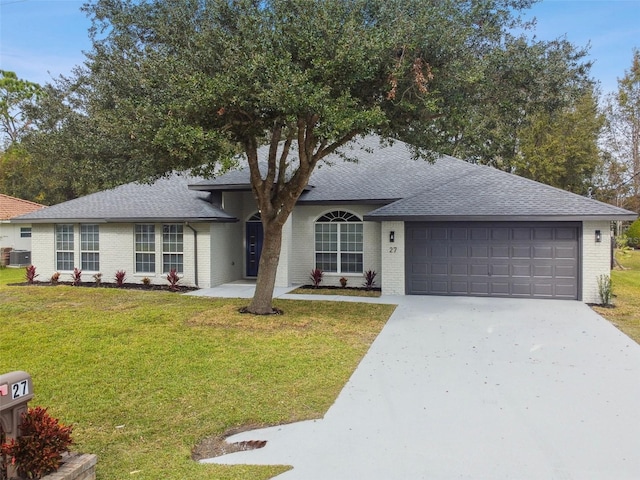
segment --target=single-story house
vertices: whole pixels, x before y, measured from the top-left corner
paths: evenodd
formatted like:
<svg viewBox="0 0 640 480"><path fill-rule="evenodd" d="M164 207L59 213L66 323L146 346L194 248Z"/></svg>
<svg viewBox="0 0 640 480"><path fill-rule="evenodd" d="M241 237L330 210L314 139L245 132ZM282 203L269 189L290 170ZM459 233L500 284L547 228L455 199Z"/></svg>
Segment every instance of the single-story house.
<svg viewBox="0 0 640 480"><path fill-rule="evenodd" d="M24 255L20 255L19 263L24 264L24 257L31 249L31 226L28 224L11 224L10 220L18 216L44 208L44 205L17 198L0 193L0 264L9 264L10 254L11 250L15 253L24 252ZM19 258L14 256L14 260Z"/></svg>
<svg viewBox="0 0 640 480"><path fill-rule="evenodd" d="M634 220L635 213L491 168L442 155L434 163L413 159L407 145L399 141L382 145L376 137L366 137L342 150L357 163L335 155L319 163L284 228L281 257L276 282L277 287L308 283L312 268L324 270L324 285L338 285L341 277L347 278L348 286L362 286L364 271L373 270L384 294L461 295L569 299L598 302L598 276L610 274L610 225L613 220ZM78 267L86 273L102 272L107 282L117 270L125 270L129 281L139 282L146 277L155 283L166 283L166 273L175 267L184 283L204 288L256 276L262 243L262 227L245 166L208 180L175 174L151 184L132 183L56 205L12 220L32 224L32 261L42 278Z"/></svg>

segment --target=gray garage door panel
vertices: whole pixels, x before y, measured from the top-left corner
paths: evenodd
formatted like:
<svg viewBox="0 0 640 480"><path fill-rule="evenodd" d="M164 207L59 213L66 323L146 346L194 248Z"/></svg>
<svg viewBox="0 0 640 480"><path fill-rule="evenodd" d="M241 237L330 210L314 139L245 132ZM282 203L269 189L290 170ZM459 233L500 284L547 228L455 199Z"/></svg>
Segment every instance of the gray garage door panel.
<svg viewBox="0 0 640 480"><path fill-rule="evenodd" d="M554 224L534 222L511 224L483 222L406 223L406 260L407 294L493 296L540 298L554 298L577 299L579 282L579 223Z"/></svg>

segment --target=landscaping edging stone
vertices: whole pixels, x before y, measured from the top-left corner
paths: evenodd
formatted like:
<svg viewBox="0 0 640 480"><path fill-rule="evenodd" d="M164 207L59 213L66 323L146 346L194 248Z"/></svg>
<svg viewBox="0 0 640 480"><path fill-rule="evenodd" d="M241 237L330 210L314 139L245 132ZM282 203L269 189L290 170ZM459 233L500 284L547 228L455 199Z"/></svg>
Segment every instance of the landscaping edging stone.
<svg viewBox="0 0 640 480"><path fill-rule="evenodd" d="M43 477L42 480L95 480L96 476L95 468L97 461L97 455L93 454L76 454L68 457L57 471Z"/></svg>

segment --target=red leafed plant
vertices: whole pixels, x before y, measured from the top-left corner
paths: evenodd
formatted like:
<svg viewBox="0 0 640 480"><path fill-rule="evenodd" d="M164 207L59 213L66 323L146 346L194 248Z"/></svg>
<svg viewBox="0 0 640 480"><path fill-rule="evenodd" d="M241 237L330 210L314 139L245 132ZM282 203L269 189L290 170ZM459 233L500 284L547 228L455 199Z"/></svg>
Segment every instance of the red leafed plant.
<svg viewBox="0 0 640 480"><path fill-rule="evenodd" d="M69 451L69 447L72 443L71 434L73 427L60 424L59 420L50 416L45 407L28 408L28 412L22 415L22 420L19 426L20 433L19 437L1 445L0 450L2 454L7 456L10 463L15 466L20 478L39 479L43 476L55 471L59 468L62 458L62 453Z"/></svg>
<svg viewBox="0 0 640 480"><path fill-rule="evenodd" d="M180 278L177 273L176 269L171 269L169 273L166 278L169 283L169 286L170 290L174 291L178 290L178 285L177 285L180 280Z"/></svg>
<svg viewBox="0 0 640 480"><path fill-rule="evenodd" d="M371 290L375 285L375 278L377 274L374 270L369 270L364 273L365 281L366 282L362 285L364 286L366 290Z"/></svg>
<svg viewBox="0 0 640 480"><path fill-rule="evenodd" d="M314 287L315 288L319 288L319 286L322 281L324 273L321 269L313 269L310 274L310 278Z"/></svg>
<svg viewBox="0 0 640 480"><path fill-rule="evenodd" d="M35 278L39 276L36 273L36 267L32 265L30 265L26 267L25 276L27 283L31 284L35 283Z"/></svg>
<svg viewBox="0 0 640 480"><path fill-rule="evenodd" d="M124 283L126 279L126 271L124 270L117 270L115 274L115 279L117 287L123 287Z"/></svg>

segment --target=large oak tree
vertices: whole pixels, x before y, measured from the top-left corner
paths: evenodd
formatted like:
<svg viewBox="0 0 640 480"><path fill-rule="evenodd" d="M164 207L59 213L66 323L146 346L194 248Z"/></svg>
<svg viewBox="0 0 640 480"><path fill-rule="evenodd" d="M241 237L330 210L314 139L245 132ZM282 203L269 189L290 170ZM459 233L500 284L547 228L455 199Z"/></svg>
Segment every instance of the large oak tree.
<svg viewBox="0 0 640 480"><path fill-rule="evenodd" d="M144 180L176 169L195 168L211 173L239 152L247 158L255 202L261 214L265 234L255 295L247 310L256 313L270 313L283 227L317 163L360 135L375 133L384 138L400 138L415 144L417 157L432 151L447 150L488 104L509 104L508 96L517 91L520 102L506 113L522 113L528 98L537 98L541 81L532 84L526 80L553 74L553 65L561 65L567 77L584 75L569 45L563 57L551 60L552 45L510 35L519 25L518 12L532 3L528 0L145 0L98 0L84 7L93 20L93 48L76 79L87 99L84 110L103 140L112 144L113 171L125 170ZM496 143L507 139L508 134L491 140Z"/></svg>

